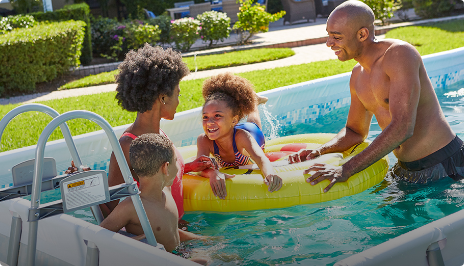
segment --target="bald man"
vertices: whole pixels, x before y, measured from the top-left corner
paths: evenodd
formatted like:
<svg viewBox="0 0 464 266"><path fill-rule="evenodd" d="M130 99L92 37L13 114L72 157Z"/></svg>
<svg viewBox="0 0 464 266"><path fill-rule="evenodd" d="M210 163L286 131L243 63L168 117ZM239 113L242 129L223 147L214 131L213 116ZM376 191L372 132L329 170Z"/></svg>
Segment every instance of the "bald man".
<svg viewBox="0 0 464 266"><path fill-rule="evenodd" d="M359 63L353 68L350 81L351 103L346 125L331 141L314 150L302 150L289 158L290 163L298 162L314 158L323 154L344 151L366 139L374 114L382 131L365 150L338 168L323 164L316 164L303 172L313 175L306 180L313 185L327 179L331 183L324 189L325 193L336 183L348 180L350 176L361 171L391 152L398 158L398 162L390 171L393 177L415 183L427 183L447 177L457 180L463 178L464 168L464 154L462 141L455 135L446 121L420 55L413 46L403 41L391 39L376 40L374 34L374 15L370 7L359 1L347 1L336 8L329 16L326 29L329 35L326 43L335 53L340 61L354 59Z"/></svg>

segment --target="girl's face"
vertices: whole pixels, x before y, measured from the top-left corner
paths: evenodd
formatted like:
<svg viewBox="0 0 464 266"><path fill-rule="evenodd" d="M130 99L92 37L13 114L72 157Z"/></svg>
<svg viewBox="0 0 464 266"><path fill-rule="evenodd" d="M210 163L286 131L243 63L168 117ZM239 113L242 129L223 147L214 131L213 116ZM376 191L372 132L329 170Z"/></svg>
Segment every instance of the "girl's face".
<svg viewBox="0 0 464 266"><path fill-rule="evenodd" d="M174 89L173 94L170 96L166 96L168 95L163 96L162 99L164 101L163 105L162 114L162 118L169 120L173 120L176 112L176 109L179 104L180 88L178 83Z"/></svg>
<svg viewBox="0 0 464 266"><path fill-rule="evenodd" d="M221 137L225 136L230 133L238 122L238 115L233 116L232 109L223 101L213 100L206 103L203 108L203 128L205 133L210 140L215 140Z"/></svg>

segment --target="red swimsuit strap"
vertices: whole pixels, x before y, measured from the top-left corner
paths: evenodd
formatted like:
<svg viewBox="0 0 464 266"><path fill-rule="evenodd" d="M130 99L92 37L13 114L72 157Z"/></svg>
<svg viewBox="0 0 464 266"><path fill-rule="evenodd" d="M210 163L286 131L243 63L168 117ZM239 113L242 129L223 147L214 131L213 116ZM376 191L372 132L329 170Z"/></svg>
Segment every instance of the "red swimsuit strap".
<svg viewBox="0 0 464 266"><path fill-rule="evenodd" d="M137 136L129 132L126 132L122 134L121 137L126 136L131 137L134 141L137 137Z"/></svg>

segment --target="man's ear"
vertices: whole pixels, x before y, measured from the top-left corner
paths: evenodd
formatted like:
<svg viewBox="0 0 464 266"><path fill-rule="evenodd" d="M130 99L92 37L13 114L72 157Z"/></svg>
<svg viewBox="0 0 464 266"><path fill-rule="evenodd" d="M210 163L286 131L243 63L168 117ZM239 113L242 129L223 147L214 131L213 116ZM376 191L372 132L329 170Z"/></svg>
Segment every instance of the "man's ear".
<svg viewBox="0 0 464 266"><path fill-rule="evenodd" d="M166 162L161 165L161 170L163 174L167 176L168 174L169 176L169 172L168 170L169 166L169 162Z"/></svg>
<svg viewBox="0 0 464 266"><path fill-rule="evenodd" d="M358 40L362 42L366 40L367 38L368 40L369 34L369 30L365 27L364 27L359 30L358 29L357 36Z"/></svg>

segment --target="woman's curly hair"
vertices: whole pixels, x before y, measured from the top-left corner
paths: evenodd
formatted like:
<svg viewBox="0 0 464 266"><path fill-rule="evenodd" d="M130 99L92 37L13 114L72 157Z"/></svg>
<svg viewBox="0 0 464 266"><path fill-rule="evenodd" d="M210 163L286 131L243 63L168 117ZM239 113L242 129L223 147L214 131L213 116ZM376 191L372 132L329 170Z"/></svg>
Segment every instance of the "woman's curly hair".
<svg viewBox="0 0 464 266"><path fill-rule="evenodd" d="M151 109L155 101L161 93L170 96L172 95L175 87L180 81L184 77L189 74L189 70L183 61L180 53L176 52L169 48L165 50L160 47L154 47L147 44L136 51L132 50L128 52L124 60L119 66L119 73L116 77L117 89L116 99L123 109L134 112L134 111L142 113Z"/></svg>
<svg viewBox="0 0 464 266"><path fill-rule="evenodd" d="M229 72L214 76L204 81L202 94L206 104L208 102L212 100L220 100L225 102L232 110L233 115L238 115L239 120L250 113L255 110L258 100L251 82L244 78L236 76Z"/></svg>

